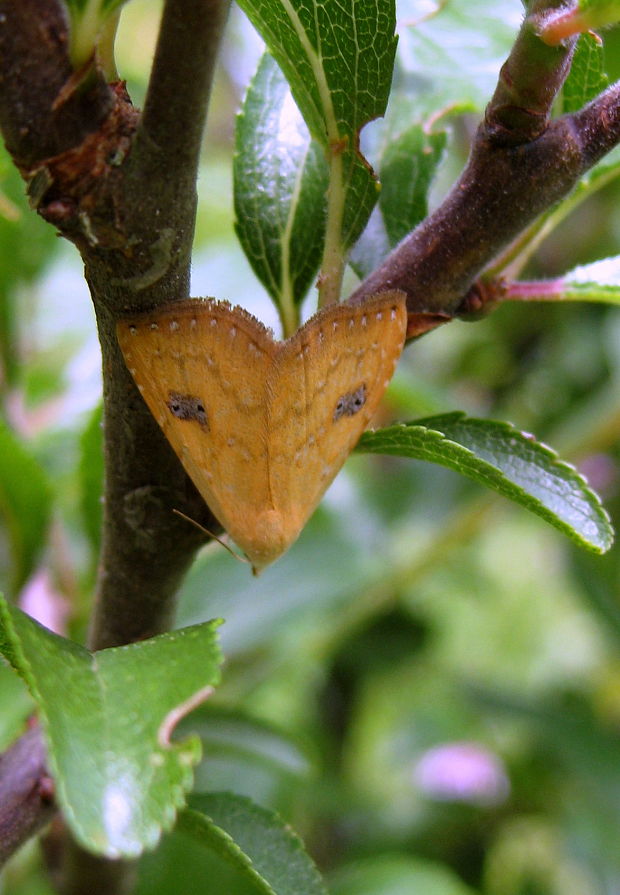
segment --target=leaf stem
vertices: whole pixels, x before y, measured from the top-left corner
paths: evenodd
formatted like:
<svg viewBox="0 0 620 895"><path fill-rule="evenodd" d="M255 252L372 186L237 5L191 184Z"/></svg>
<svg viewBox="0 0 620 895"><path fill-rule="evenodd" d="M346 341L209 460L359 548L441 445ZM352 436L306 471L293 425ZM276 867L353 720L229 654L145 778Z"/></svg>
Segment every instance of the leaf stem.
<svg viewBox="0 0 620 895"><path fill-rule="evenodd" d="M89 0L79 11L75 10L71 17L70 34L70 47L69 54L75 69L79 69L93 56L101 29L107 16L101 9L102 5L101 0Z"/></svg>
<svg viewBox="0 0 620 895"><path fill-rule="evenodd" d="M301 188L303 172L303 165L300 165L296 179L294 191L286 222L281 239L282 250L281 254L282 260L282 266L279 295L280 299L277 306L282 326L284 339L288 338L294 334L300 325L300 309L295 301L293 291L293 283L291 277L291 251L293 227L295 219L294 210L297 205Z"/></svg>
<svg viewBox="0 0 620 895"><path fill-rule="evenodd" d="M329 184L327 196L327 211L325 243L319 278L319 308L339 301L345 262L342 241L342 226L344 218L344 206L345 198L343 186L344 173L342 155L343 145L329 85L326 80L321 55L321 47L314 48L301 21L297 10L289 0L283 0L283 5L306 54L313 71L320 98L320 103L325 132L313 133L314 138L326 149L329 168Z"/></svg>
<svg viewBox="0 0 620 895"><path fill-rule="evenodd" d="M512 301L561 301L565 300L564 291L565 282L563 278L559 278L551 280L527 281L516 281L512 282L507 285L503 294L498 300L499 302Z"/></svg>
<svg viewBox="0 0 620 895"><path fill-rule="evenodd" d="M339 301L344 271L344 255L342 247L342 230L344 210L343 169L343 158L342 153L337 147L329 152L329 185L327 197L327 211L325 243L319 281L319 308Z"/></svg>

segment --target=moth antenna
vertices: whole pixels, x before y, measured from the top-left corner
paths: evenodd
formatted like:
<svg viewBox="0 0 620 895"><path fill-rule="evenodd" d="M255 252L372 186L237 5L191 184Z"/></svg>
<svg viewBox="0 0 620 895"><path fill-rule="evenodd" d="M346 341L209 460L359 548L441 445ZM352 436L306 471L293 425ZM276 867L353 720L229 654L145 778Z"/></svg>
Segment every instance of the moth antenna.
<svg viewBox="0 0 620 895"><path fill-rule="evenodd" d="M219 537L207 528L181 511L173 507L173 513L187 521L208 535L223 547L238 561L242 562L243 564L250 565L250 561L244 556L239 554L235 551Z"/></svg>

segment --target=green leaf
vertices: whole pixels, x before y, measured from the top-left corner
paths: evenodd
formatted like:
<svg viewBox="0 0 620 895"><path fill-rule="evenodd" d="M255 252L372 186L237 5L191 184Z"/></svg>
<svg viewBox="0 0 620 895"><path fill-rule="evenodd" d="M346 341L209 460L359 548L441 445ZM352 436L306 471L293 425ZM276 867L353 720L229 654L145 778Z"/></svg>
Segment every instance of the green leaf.
<svg viewBox="0 0 620 895"><path fill-rule="evenodd" d="M285 321L292 320L298 326L296 307L303 300L319 267L323 248L325 221L325 197L328 186L328 168L322 148L311 138L283 76L273 57L265 53L247 93L236 127L234 169L234 191L237 235L256 274L278 306Z"/></svg>
<svg viewBox="0 0 620 895"><path fill-rule="evenodd" d="M22 179L4 147L0 145L0 244L2 248L2 262L0 266L0 362L2 369L1 389L19 384L22 345L19 333L19 303L24 301L23 284L31 282L41 275L44 268L58 248L59 242L52 228L28 208Z"/></svg>
<svg viewBox="0 0 620 895"><path fill-rule="evenodd" d="M12 594L16 593L33 571L45 542L51 513L52 498L50 485L43 470L21 441L4 423L0 422L0 516L7 530L11 548L12 570L10 588Z"/></svg>
<svg viewBox="0 0 620 895"><path fill-rule="evenodd" d="M563 87L562 94L563 101L562 106L564 113L576 112L593 99L608 86L609 80L604 71L604 52L603 47L599 40L592 34L583 34L579 40L573 58L569 75Z"/></svg>
<svg viewBox="0 0 620 895"><path fill-rule="evenodd" d="M18 735L24 730L27 719L33 712L33 702L23 682L8 665L4 665L4 660L0 659L0 752L5 750Z"/></svg>
<svg viewBox="0 0 620 895"><path fill-rule="evenodd" d="M401 241L428 214L428 193L439 164L442 159L447 140L446 132L427 133L420 125L414 125L389 142L381 159L380 174L382 186L379 202L391 248Z"/></svg>
<svg viewBox="0 0 620 895"><path fill-rule="evenodd" d="M301 840L278 816L242 797L229 793L211 793L192 797L191 804L194 810L186 809L180 814L178 829L195 839L243 872L249 881L255 882L257 891L266 895L327 895L327 891L316 867L304 850Z"/></svg>
<svg viewBox="0 0 620 895"><path fill-rule="evenodd" d="M597 496L573 467L561 461L551 449L507 423L466 417L458 412L433 417L364 434L357 447L358 451L397 455L434 462L452 469L494 490L537 514L581 545L599 553L607 551L613 542L613 532L608 517Z"/></svg>
<svg viewBox="0 0 620 895"><path fill-rule="evenodd" d="M366 227L349 254L348 262L359 278L363 279L376 269L390 252L391 247L386 230L385 223L379 207L377 205L373 210Z"/></svg>
<svg viewBox="0 0 620 895"><path fill-rule="evenodd" d="M383 114L389 94L396 43L394 5L388 0L360 0L336 6L311 0L243 0L241 6L262 36L286 77L296 101L313 137L327 150L332 141L347 139L353 141L366 123Z"/></svg>
<svg viewBox="0 0 620 895"><path fill-rule="evenodd" d="M589 301L600 301L615 304L620 303L620 256L615 256L585 265L576 267L563 277L561 290L562 300Z"/></svg>
<svg viewBox="0 0 620 895"><path fill-rule="evenodd" d="M178 612L179 623L192 624L213 616L226 615L226 624L222 632L222 645L227 658L251 654L270 655L280 642L294 642L300 619L309 615L324 618L336 605L337 611L368 585L372 570L378 567L374 556L360 546L361 537L353 533L347 516L339 524L319 509L307 525L295 547L257 578L252 579L243 565L232 561L223 549L203 554L194 565L183 583ZM346 554L354 557L345 576L341 576L342 559ZM205 579L218 580L218 589L212 589L205 600Z"/></svg>
<svg viewBox="0 0 620 895"><path fill-rule="evenodd" d="M428 192L443 155L447 140L446 131L428 134L420 125L416 124L390 138L386 129L386 146L380 161L381 191L379 195L379 205L374 209L367 226L352 250L349 262L360 278L365 277L381 263L394 246L404 238L428 214Z"/></svg>
<svg viewBox="0 0 620 895"><path fill-rule="evenodd" d="M200 841L177 830L165 834L155 852L146 852L140 859L136 885L131 895L208 895L264 895L264 888L259 888L255 881L248 881L246 875L229 862L222 859Z"/></svg>
<svg viewBox="0 0 620 895"><path fill-rule="evenodd" d="M434 121L442 111L465 111L482 112L495 88L499 70L510 50L522 21L522 6L514 0L499 0L491 4L486 0L469 0L465 3L449 2L437 7L436 13L426 17L421 13L419 0L404 0L399 5L399 49L390 108L396 99L401 120L409 111L407 123Z"/></svg>
<svg viewBox="0 0 620 895"><path fill-rule="evenodd" d="M578 11L589 14L594 22L595 16L600 25L604 18L612 23L616 18L620 19L620 0L577 0L576 6ZM591 23L590 27L598 27Z"/></svg>
<svg viewBox="0 0 620 895"><path fill-rule="evenodd" d="M201 737L203 757L195 772L194 792L202 792L212 789L214 780L218 780L218 789L230 790L264 804L288 807L291 798L298 790L299 784L309 778L311 771L311 762L298 743L285 733L261 720L230 709L205 705L180 724L178 730L179 735L191 731Z"/></svg>
<svg viewBox="0 0 620 895"><path fill-rule="evenodd" d="M584 601L592 610L606 630L615 639L616 649L620 644L620 601L618 597L620 590L620 551L614 548L604 559L579 551L573 551L571 558L571 569Z"/></svg>
<svg viewBox="0 0 620 895"><path fill-rule="evenodd" d="M192 768L200 758L200 742L195 736L176 743L169 740L177 719L205 698L219 678L218 668L221 658L215 635L218 621L179 630L131 645L93 653L50 632L0 598L0 651L25 679L39 707L59 803L76 838L88 849L109 857L134 856L157 843L162 830L170 828L193 780Z"/></svg>
<svg viewBox="0 0 620 895"><path fill-rule="evenodd" d="M64 0L65 4L73 16L74 15L86 16L103 15L108 14L124 4L128 0Z"/></svg>
<svg viewBox="0 0 620 895"><path fill-rule="evenodd" d="M80 482L80 501L82 517L86 534L91 544L94 554L99 554L103 510L102 503L104 472L102 436L103 407L101 402L93 411L82 433L80 440L79 478Z"/></svg>
<svg viewBox="0 0 620 895"><path fill-rule="evenodd" d="M313 137L325 149L330 165L330 217L339 234L337 240L344 250L355 241L365 226L377 198L377 185L373 173L358 150L359 132L366 123L384 114L389 93L396 46L394 5L392 0L360 0L336 6L309 0L242 0L241 6L262 36L289 83L294 97Z"/></svg>
<svg viewBox="0 0 620 895"><path fill-rule="evenodd" d="M23 181L5 147L0 144L0 179L1 183L0 206L0 243L3 247L2 260L0 267L0 287L3 293L17 284L30 283L40 277L45 267L57 252L59 242L56 235L47 223L32 213L24 189Z"/></svg>
<svg viewBox="0 0 620 895"><path fill-rule="evenodd" d="M116 28L116 21L111 18L119 13L121 8L128 0L64 0L70 16L70 56L76 69L87 64L98 45L104 44L104 68L109 76L115 75L112 55L113 47L107 45L109 40L113 45L113 38Z"/></svg>
<svg viewBox="0 0 620 895"><path fill-rule="evenodd" d="M349 249L357 240L366 226L380 193L380 186L372 170L356 150L347 149L342 152L342 187L337 186L334 191L340 195L340 203L342 207L342 223L340 235L340 240L343 251ZM330 186L337 181L332 175L330 179Z"/></svg>
<svg viewBox="0 0 620 895"><path fill-rule="evenodd" d="M360 860L340 868L330 880L330 895L419 895L473 895L473 891L459 880L457 876L444 866L404 854L381 854Z"/></svg>

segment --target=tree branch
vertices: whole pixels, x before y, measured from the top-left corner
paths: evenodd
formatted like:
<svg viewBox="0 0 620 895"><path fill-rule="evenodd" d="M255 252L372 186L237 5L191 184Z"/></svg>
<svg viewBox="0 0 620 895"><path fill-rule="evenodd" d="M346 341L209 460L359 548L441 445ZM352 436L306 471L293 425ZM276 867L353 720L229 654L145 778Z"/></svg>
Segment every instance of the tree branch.
<svg viewBox="0 0 620 895"><path fill-rule="evenodd" d="M87 90L72 93L59 107L54 104L73 72L67 56L67 24L64 7L58 0L0 0L0 126L7 148L20 170L25 173L36 166L40 161L80 144L84 138L98 128L113 103L113 95L101 79L94 79Z"/></svg>
<svg viewBox="0 0 620 895"><path fill-rule="evenodd" d="M46 754L39 726L32 728L18 740L13 746L0 756L0 866L26 841L40 830L51 818L55 810L51 788L51 783L46 766Z"/></svg>
<svg viewBox="0 0 620 895"><path fill-rule="evenodd" d="M179 582L205 536L172 512L177 508L213 530L216 525L145 405L127 371L116 340L115 327L119 314L187 297L195 215L197 165L217 49L228 7L228 0L166 0L144 115L137 127L135 139L112 204L122 210L121 231L126 235L122 250L107 251L97 246L84 252L86 273L96 307L104 368L105 441L107 480L102 564L97 603L90 636L90 647L98 649L154 634L170 627Z"/></svg>
<svg viewBox="0 0 620 895"><path fill-rule="evenodd" d="M563 5L566 0L534 0L524 21L509 57L501 68L496 89L485 113L487 134L496 144L519 145L530 142L542 134L547 128L552 105L568 74L577 39L573 38L564 44L550 47L538 37L538 25L544 15L551 9Z"/></svg>
<svg viewBox="0 0 620 895"><path fill-rule="evenodd" d="M439 208L416 228L352 294L352 301L363 301L368 295L387 289L402 289L407 295L410 318L442 322L456 314L476 278L495 256L539 215L569 194L581 176L620 140L620 91L616 84L582 111L548 123L552 103L567 74L574 41L565 46L548 47L535 35L538 18L559 0L534 2L508 59L501 71L498 85L477 133L466 169ZM416 324L411 325L411 334L416 334Z"/></svg>
<svg viewBox="0 0 620 895"><path fill-rule="evenodd" d="M121 83L108 85L95 68L83 82L72 86L67 49L67 23L58 0L0 0L0 121L6 144L27 183L37 211L80 249L96 313L103 358L106 478L103 541L97 597L90 635L90 648L99 649L151 636L171 626L178 584L205 536L172 512L177 508L214 529L213 520L138 393L121 356L115 333L116 321L124 312L188 297L190 256L194 227L198 157L217 48L229 0L167 0L145 113L142 123ZM64 891L87 891L85 867L94 863L96 876L114 879L108 895L121 888L126 872L74 849L65 865ZM25 795L21 805L15 804L15 825L27 826L30 812ZM15 754L26 754L33 744L18 742ZM1 769L3 780L10 769L6 761Z"/></svg>
<svg viewBox="0 0 620 895"><path fill-rule="evenodd" d="M155 56L138 137L142 134L155 145L166 162L173 163L178 173L181 164L189 170L196 170L207 109L206 101L210 94L215 62L230 3L219 0L182 0L176 3L167 3L165 7ZM179 127L179 121L184 122L184 128Z"/></svg>
<svg viewBox="0 0 620 895"><path fill-rule="evenodd" d="M455 314L474 280L502 249L539 215L568 194L581 176L593 163L593 154L583 143L583 126L575 116L567 116L552 123L538 139L520 146L497 146L489 137L484 123L478 131L470 159L461 177L436 212L420 224L355 291L351 299L360 301L370 294L389 289L402 289L407 295L409 313ZM620 138L620 127L608 120L604 123L599 119L592 122L587 139L588 146L614 145Z"/></svg>

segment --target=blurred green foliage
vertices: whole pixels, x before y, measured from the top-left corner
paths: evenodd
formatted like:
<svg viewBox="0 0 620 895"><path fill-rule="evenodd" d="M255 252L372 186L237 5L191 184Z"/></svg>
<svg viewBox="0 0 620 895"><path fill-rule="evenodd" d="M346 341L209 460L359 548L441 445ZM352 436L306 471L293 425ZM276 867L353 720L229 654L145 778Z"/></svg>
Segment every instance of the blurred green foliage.
<svg viewBox="0 0 620 895"><path fill-rule="evenodd" d="M178 625L223 616L222 643L228 661L211 720L202 714L195 723L208 747L198 778L198 792L228 786L283 815L298 831L337 895L618 895L620 881L620 546L603 558L587 556L526 511L489 497L450 471L392 457L352 457L295 547L256 582L216 544L204 550L183 587ZM30 570L43 562L53 586L39 587L35 609L44 618L66 619L64 631L79 639L87 622L96 554L101 464L96 391L97 346L78 261L27 208L17 177L3 157L1 186L9 205L0 210L0 389L3 417L42 476L53 482L53 519ZM620 509L620 318L615 308L577 304L505 306L483 321L447 326L409 347L386 399L385 420L457 409L513 422L543 438L586 471L618 526ZM215 90L201 177L193 292L233 300L272 323L274 313L234 240L230 183L231 115L249 78L261 46L235 12ZM453 77L444 79L436 101L452 102L454 86L469 72L464 108L479 115L519 21L521 3L452 3L452 18L407 35L398 83L416 80L419 64L443 35ZM620 185L614 183L589 198L546 241L528 267L529 276L550 276L619 251ZM206 872L217 895L245 895L253 889L177 832L143 860L139 892L203 893ZM156 25L149 0L132 0L122 15L117 62L135 97L142 94ZM31 712L31 703L12 674L0 665L0 737L5 745ZM1 895L48 893L34 848L21 851L0 879ZM446 171L456 171L465 157L468 119L453 119ZM5 582L17 573L8 534L0 528L0 578ZM620 76L620 35L606 36L608 74ZM458 55L459 34L470 50ZM59 592L69 615L58 612Z"/></svg>

